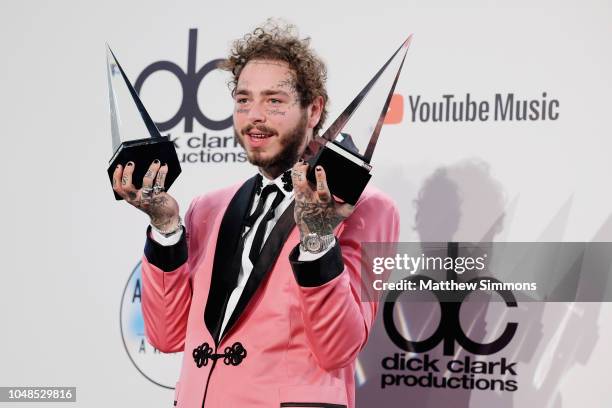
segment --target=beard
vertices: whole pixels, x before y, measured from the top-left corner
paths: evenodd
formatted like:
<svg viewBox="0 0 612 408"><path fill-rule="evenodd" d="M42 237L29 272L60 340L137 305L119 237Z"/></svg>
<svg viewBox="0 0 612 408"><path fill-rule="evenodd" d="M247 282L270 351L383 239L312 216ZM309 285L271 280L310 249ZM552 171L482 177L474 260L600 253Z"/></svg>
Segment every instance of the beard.
<svg viewBox="0 0 612 408"><path fill-rule="evenodd" d="M306 136L307 122L307 112L304 110L297 125L285 134L280 136L281 151L274 156L266 158L262 156L260 152L256 151L249 152L245 147L242 139L239 135L246 135L247 132L254 128L266 133L277 134L276 130L263 125L248 125L242 129L241 133L239 134L236 128L234 126L234 135L238 142L246 151L248 161L255 166L259 167L267 173L272 175L277 176L293 166L297 161L301 153L300 151Z"/></svg>

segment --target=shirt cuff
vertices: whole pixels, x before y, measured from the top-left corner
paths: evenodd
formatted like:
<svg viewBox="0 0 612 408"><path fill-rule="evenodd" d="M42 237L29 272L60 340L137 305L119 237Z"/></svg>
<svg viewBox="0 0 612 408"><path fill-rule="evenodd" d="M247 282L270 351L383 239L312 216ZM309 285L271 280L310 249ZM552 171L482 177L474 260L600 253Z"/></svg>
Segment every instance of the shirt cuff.
<svg viewBox="0 0 612 408"><path fill-rule="evenodd" d="M305 261L312 261L316 260L320 258L336 245L336 241L334 240L330 246L323 251L319 253L313 253L303 250L301 246L299 245L298 244L299 250L299 254L298 261L302 262Z"/></svg>
<svg viewBox="0 0 612 408"><path fill-rule="evenodd" d="M162 246L171 246L177 244L180 240L183 234L183 230L182 228L177 232L168 237L167 237L160 233L155 229L151 228L150 238L151 238L156 242Z"/></svg>
<svg viewBox="0 0 612 408"><path fill-rule="evenodd" d="M329 248L327 252L323 253L321 257L310 261L303 261L299 259L300 254L299 243L290 253L289 258L293 271L295 277L298 284L303 287L316 287L324 285L338 276L343 272L344 266L341 249L340 245L335 245Z"/></svg>
<svg viewBox="0 0 612 408"><path fill-rule="evenodd" d="M179 240L176 244L169 246L165 246L157 242L151 238L152 234L152 229L150 226L147 230L147 238L144 250L145 257L149 263L166 272L174 271L175 270L187 261L188 255L187 241L184 232L184 226L182 229Z"/></svg>

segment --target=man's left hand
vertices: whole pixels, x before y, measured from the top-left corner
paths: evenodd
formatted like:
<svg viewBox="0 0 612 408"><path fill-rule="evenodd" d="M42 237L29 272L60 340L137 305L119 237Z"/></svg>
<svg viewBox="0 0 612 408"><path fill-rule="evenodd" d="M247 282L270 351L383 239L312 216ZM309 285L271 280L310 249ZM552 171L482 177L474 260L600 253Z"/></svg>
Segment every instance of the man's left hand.
<svg viewBox="0 0 612 408"><path fill-rule="evenodd" d="M308 181L306 176L309 164L301 161L294 165L292 169L292 179L295 198L294 217L302 238L310 233L315 233L320 236L332 234L335 227L343 220L352 214L354 206L347 203L340 203L335 200L330 191L327 184L325 170L320 166L315 167L316 186L313 187Z"/></svg>

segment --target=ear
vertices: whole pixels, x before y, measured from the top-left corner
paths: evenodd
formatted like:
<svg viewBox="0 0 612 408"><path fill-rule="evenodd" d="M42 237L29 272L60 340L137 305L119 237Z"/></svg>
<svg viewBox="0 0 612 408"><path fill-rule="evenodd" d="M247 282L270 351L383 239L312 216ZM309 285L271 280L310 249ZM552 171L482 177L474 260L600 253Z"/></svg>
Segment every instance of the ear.
<svg viewBox="0 0 612 408"><path fill-rule="evenodd" d="M312 129L319 123L324 106L325 102L323 96L316 96L313 101L308 107L308 128Z"/></svg>

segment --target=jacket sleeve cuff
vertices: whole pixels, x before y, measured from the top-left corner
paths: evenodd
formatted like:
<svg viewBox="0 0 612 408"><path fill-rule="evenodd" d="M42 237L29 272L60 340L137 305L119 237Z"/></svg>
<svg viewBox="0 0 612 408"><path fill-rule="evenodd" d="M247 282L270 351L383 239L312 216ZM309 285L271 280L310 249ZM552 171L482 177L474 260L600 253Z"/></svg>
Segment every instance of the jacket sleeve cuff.
<svg viewBox="0 0 612 408"><path fill-rule="evenodd" d="M174 271L175 270L186 262L188 257L187 241L186 241L184 228L179 242L170 246L164 246L158 243L151 238L151 227L149 226L147 230L147 237L145 245L144 252L148 262L153 265L166 272Z"/></svg>
<svg viewBox="0 0 612 408"><path fill-rule="evenodd" d="M344 265L340 246L337 242L334 246L320 258L309 261L299 261L299 257L300 253L299 244L291 251L289 258L297 283L303 287L316 287L321 286L332 280L341 274L344 269Z"/></svg>

